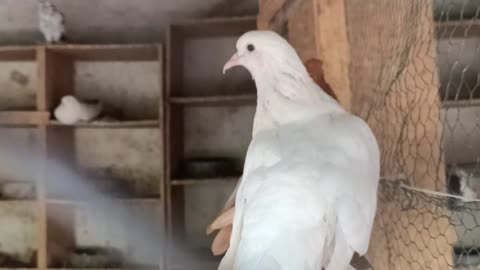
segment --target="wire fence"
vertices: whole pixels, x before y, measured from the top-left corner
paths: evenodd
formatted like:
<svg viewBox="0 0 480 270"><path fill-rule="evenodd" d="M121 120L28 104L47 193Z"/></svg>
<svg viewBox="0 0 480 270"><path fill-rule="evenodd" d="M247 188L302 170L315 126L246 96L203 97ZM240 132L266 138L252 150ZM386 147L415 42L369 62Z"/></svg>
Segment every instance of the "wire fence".
<svg viewBox="0 0 480 270"><path fill-rule="evenodd" d="M347 19L351 44L357 44L358 48L351 49L351 77L354 103L352 107L353 112L366 119L376 134L382 151L382 174L388 178L381 181L377 217L368 258L375 269L480 269L480 23L480 1L468 0L416 0L388 1L374 0L364 4L358 0L347 1ZM368 69L367 74L357 71Z"/></svg>

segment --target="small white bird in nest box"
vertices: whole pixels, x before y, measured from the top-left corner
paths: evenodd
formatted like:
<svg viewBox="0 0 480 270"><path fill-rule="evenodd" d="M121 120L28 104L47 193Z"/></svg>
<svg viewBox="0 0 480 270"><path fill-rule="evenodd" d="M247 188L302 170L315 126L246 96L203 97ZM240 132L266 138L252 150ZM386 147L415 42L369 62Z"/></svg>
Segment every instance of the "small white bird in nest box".
<svg viewBox="0 0 480 270"><path fill-rule="evenodd" d="M39 29L43 35L47 43L57 43L65 40L66 36L65 17L62 13L54 4L47 0L38 0L38 23Z"/></svg>
<svg viewBox="0 0 480 270"><path fill-rule="evenodd" d="M480 190L480 175L470 172L466 169L462 168L453 168L451 172L451 177L450 181L456 181L458 186L456 193L463 197L466 202L475 200L479 199L478 195Z"/></svg>
<svg viewBox="0 0 480 270"><path fill-rule="evenodd" d="M67 95L62 98L60 103L54 111L54 115L57 120L63 124L72 125L82 121L91 121L98 117L101 113L103 108L103 104L99 101L93 102L92 103L82 102L73 96Z"/></svg>

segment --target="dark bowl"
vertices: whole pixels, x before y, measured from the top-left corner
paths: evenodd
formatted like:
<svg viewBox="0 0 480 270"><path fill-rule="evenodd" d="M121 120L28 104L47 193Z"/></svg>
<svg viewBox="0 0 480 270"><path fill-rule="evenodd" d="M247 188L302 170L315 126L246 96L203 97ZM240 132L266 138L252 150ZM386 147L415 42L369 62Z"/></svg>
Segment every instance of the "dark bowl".
<svg viewBox="0 0 480 270"><path fill-rule="evenodd" d="M189 178L205 178L224 177L228 177L238 175L238 172L236 172L234 160L229 158L216 157L214 158L192 158L184 160L181 167L181 173L182 177Z"/></svg>

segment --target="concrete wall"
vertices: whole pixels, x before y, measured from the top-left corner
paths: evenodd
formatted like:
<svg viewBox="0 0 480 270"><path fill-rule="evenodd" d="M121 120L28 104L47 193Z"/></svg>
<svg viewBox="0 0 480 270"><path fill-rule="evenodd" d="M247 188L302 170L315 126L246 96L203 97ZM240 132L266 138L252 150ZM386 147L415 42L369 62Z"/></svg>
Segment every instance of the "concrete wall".
<svg viewBox="0 0 480 270"><path fill-rule="evenodd" d="M7 201L0 201L0 251L11 255L25 263L29 263L36 248L37 237L35 224L36 220L35 205L29 202ZM35 130L26 128L14 128L10 129L4 128L0 128L0 141L18 142L22 147L16 147L17 154L25 154L34 151L36 143L36 135ZM24 181L28 181L31 179L16 179L17 176L15 171L10 171L15 168L6 168L0 166L0 184L4 181L10 181L15 180ZM26 166L30 166L30 164L18 164L18 169L22 170Z"/></svg>
<svg viewBox="0 0 480 270"><path fill-rule="evenodd" d="M205 0L201 1L189 0L106 0L88 1L52 0L66 16L68 32L74 42L104 42L108 43L123 42L140 42L159 41L163 40L165 28L170 21L190 17L222 15L232 15L255 14L257 9L256 0L244 0L240 1L224 0ZM36 27L37 23L36 10L36 0L0 0L0 43L30 43L41 39ZM234 7L229 7L225 3L230 3Z"/></svg>
<svg viewBox="0 0 480 270"><path fill-rule="evenodd" d="M153 265L158 264L158 253L161 246L161 239L159 236L162 226L159 218L160 206L157 202L153 201L115 201L113 206L107 202L86 204L78 206L75 214L75 225L76 227L75 236L78 246L91 246L112 247L122 252L132 264Z"/></svg>
<svg viewBox="0 0 480 270"><path fill-rule="evenodd" d="M0 64L0 110L9 110L22 109L27 110L35 108L36 88L36 65L32 62L5 62Z"/></svg>
<svg viewBox="0 0 480 270"><path fill-rule="evenodd" d="M26 264L30 264L34 258L34 252L36 249L37 238L35 222L36 222L35 204L27 202L7 202L1 202L0 213L0 251L12 255L18 260Z"/></svg>

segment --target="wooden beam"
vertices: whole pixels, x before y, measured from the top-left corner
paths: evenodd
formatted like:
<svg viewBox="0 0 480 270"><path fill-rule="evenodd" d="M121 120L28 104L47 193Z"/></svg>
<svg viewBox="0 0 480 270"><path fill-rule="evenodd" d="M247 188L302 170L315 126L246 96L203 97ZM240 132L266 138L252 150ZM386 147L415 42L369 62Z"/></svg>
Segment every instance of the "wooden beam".
<svg viewBox="0 0 480 270"><path fill-rule="evenodd" d="M349 73L350 61L350 44L347 35L345 1L317 0L313 2L314 25L317 26L314 33L316 48L316 57L322 61L325 80L333 90L338 100L346 110L351 110L352 98Z"/></svg>
<svg viewBox="0 0 480 270"><path fill-rule="evenodd" d="M36 232L37 234L37 269L42 270L48 269L47 238L47 220L46 197L46 191L47 141L47 126L44 124L40 124L37 129L38 135L38 153L41 163L39 167L40 169L38 173L36 181L37 212ZM37 72L37 93L36 98L37 106L37 110L43 111L47 111L47 103L46 105L48 84L47 77L47 66L46 51L44 47L40 47L36 49Z"/></svg>
<svg viewBox="0 0 480 270"><path fill-rule="evenodd" d="M271 28L271 23L273 18L284 5L287 1L288 0L259 0L259 14L257 18L257 28L263 30L270 30Z"/></svg>
<svg viewBox="0 0 480 270"><path fill-rule="evenodd" d="M302 61L306 62L310 60L318 60L322 63L322 59L319 59L317 54L315 33L316 29L315 24L314 11L313 13L314 4L313 0L305 0L298 8L289 18L288 31L288 39L291 44L297 51Z"/></svg>
<svg viewBox="0 0 480 270"><path fill-rule="evenodd" d="M0 47L0 61L35 61L36 48L33 46L4 46Z"/></svg>
<svg viewBox="0 0 480 270"><path fill-rule="evenodd" d="M167 259L167 247L168 249L167 240L167 209L166 186L166 175L165 173L167 164L165 156L166 146L165 148L166 140L166 93L165 88L166 82L164 78L165 72L166 60L164 54L163 45L157 45L158 67L159 67L158 80L160 91L158 109L158 114L160 133L159 142L161 146L161 153L160 161L163 173L159 177L159 189L160 199L159 214L161 222L161 234L160 238L161 242L161 247L159 259L159 269L167 269L168 262Z"/></svg>
<svg viewBox="0 0 480 270"><path fill-rule="evenodd" d="M331 1L323 0L319 1L309 0L289 0L277 1L259 0L260 10L258 20L258 28L272 30L279 32L287 36L290 43L296 48L299 55L303 62L315 61L322 63L323 74L318 74L331 89L335 89L333 95L346 109L350 109L351 104L350 81L348 76L349 58L349 44L347 41L347 35L345 17L345 9L343 1ZM287 35L282 31L286 23ZM328 25L328 27L315 27L315 25Z"/></svg>

